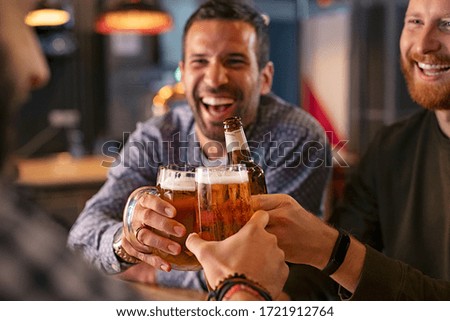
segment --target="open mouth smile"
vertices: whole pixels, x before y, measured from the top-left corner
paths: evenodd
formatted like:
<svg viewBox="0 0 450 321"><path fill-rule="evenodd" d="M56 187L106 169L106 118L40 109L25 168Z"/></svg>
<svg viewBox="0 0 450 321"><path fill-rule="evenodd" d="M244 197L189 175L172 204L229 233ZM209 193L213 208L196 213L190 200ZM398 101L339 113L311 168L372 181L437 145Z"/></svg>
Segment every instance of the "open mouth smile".
<svg viewBox="0 0 450 321"><path fill-rule="evenodd" d="M450 70L450 65L449 65L428 64L419 62L418 61L417 65L424 75L429 77L438 76L449 72Z"/></svg>
<svg viewBox="0 0 450 321"><path fill-rule="evenodd" d="M235 100L231 98L225 97L217 97L207 96L209 97L204 97L201 99L201 103L202 103L210 115L216 118L216 117L220 117L225 115L232 106L234 106Z"/></svg>

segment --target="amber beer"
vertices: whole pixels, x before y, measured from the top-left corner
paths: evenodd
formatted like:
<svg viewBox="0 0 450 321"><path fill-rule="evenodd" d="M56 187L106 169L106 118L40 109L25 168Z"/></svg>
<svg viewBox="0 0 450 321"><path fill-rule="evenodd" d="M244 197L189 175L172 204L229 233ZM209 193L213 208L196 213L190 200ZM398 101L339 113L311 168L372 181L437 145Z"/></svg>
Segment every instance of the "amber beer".
<svg viewBox="0 0 450 321"><path fill-rule="evenodd" d="M186 248L185 243L187 236L193 232L200 232L195 209L197 200L196 196L195 175L195 168L182 166L170 165L168 166L160 166L157 179L157 189L161 198L171 203L176 208L177 214L175 219L186 227L187 232L184 237L176 237L172 235L164 235L177 242L182 246L182 250L180 254L175 256L161 251L155 251L155 253L170 262L173 268L177 270L200 270L201 266L195 256Z"/></svg>
<svg viewBox="0 0 450 321"><path fill-rule="evenodd" d="M201 237L206 240L222 240L234 234L249 220L253 213L250 201L251 194L247 170L244 164L236 165L213 167L201 167L196 169L196 180L198 204L197 208L199 220Z"/></svg>

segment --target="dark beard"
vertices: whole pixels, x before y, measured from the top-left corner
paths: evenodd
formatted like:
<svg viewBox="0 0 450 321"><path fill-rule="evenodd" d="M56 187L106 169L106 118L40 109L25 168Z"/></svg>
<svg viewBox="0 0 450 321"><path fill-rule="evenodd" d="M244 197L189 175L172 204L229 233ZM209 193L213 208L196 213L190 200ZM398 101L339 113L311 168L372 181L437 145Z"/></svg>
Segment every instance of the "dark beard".
<svg viewBox="0 0 450 321"><path fill-rule="evenodd" d="M198 115L195 115L195 120L199 129L203 134L206 138L210 139L211 141L224 142L225 138L224 132L223 125L222 123L215 123L213 127L216 130L210 131L212 130L207 130L202 118Z"/></svg>
<svg viewBox="0 0 450 321"><path fill-rule="evenodd" d="M413 100L420 105L425 108L431 110L450 110L450 83L438 84L433 85L416 83L414 79L412 67L409 63L404 61L404 59L401 59L401 66L402 70L408 89L410 95ZM420 60L419 58L414 60Z"/></svg>

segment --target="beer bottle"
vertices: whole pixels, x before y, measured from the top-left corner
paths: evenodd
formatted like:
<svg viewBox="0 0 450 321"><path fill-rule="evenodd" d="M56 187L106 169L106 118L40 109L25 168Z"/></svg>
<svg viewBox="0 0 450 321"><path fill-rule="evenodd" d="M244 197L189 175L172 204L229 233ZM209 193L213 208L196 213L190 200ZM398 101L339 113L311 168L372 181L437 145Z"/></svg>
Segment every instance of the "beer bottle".
<svg viewBox="0 0 450 321"><path fill-rule="evenodd" d="M263 169L257 164L256 164L251 156L250 150L247 141L243 128L241 120L238 116L225 119L223 123L224 125L226 149L227 149L228 160L230 164L245 164L247 168L252 195L261 194L267 194L267 189Z"/></svg>

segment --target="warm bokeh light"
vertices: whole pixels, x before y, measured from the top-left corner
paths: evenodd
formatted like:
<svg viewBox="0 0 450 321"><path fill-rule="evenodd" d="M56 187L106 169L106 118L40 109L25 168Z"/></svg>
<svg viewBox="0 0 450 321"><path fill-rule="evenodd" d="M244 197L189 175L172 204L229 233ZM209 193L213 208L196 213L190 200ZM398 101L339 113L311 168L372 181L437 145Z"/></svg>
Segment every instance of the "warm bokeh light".
<svg viewBox="0 0 450 321"><path fill-rule="evenodd" d="M334 0L316 0L317 3L319 7L327 7L331 5L332 3L333 5Z"/></svg>
<svg viewBox="0 0 450 321"><path fill-rule="evenodd" d="M173 94L173 91L171 86L167 85L163 87L158 91L158 95L163 99L166 100L170 98Z"/></svg>
<svg viewBox="0 0 450 321"><path fill-rule="evenodd" d="M184 99L185 92L183 84L178 81L176 84L163 86L153 98L153 115L161 115L168 111L170 107L169 106L170 102L179 100Z"/></svg>
<svg viewBox="0 0 450 321"><path fill-rule="evenodd" d="M173 88L174 92L175 93L180 95L184 95L185 93L185 91L183 83L179 82L177 82L174 86Z"/></svg>
<svg viewBox="0 0 450 321"><path fill-rule="evenodd" d="M102 34L108 34L112 32L122 31L125 32L136 32L146 34L151 34L156 35L168 31L172 28L173 24L172 18L167 14L163 12L132 10L127 11L106 12L98 19L96 25L96 31Z"/></svg>
<svg viewBox="0 0 450 321"><path fill-rule="evenodd" d="M66 23L70 20L70 15L67 11L55 9L40 9L32 11L26 16L25 21L26 24L33 27L46 26L57 26L62 25Z"/></svg>

